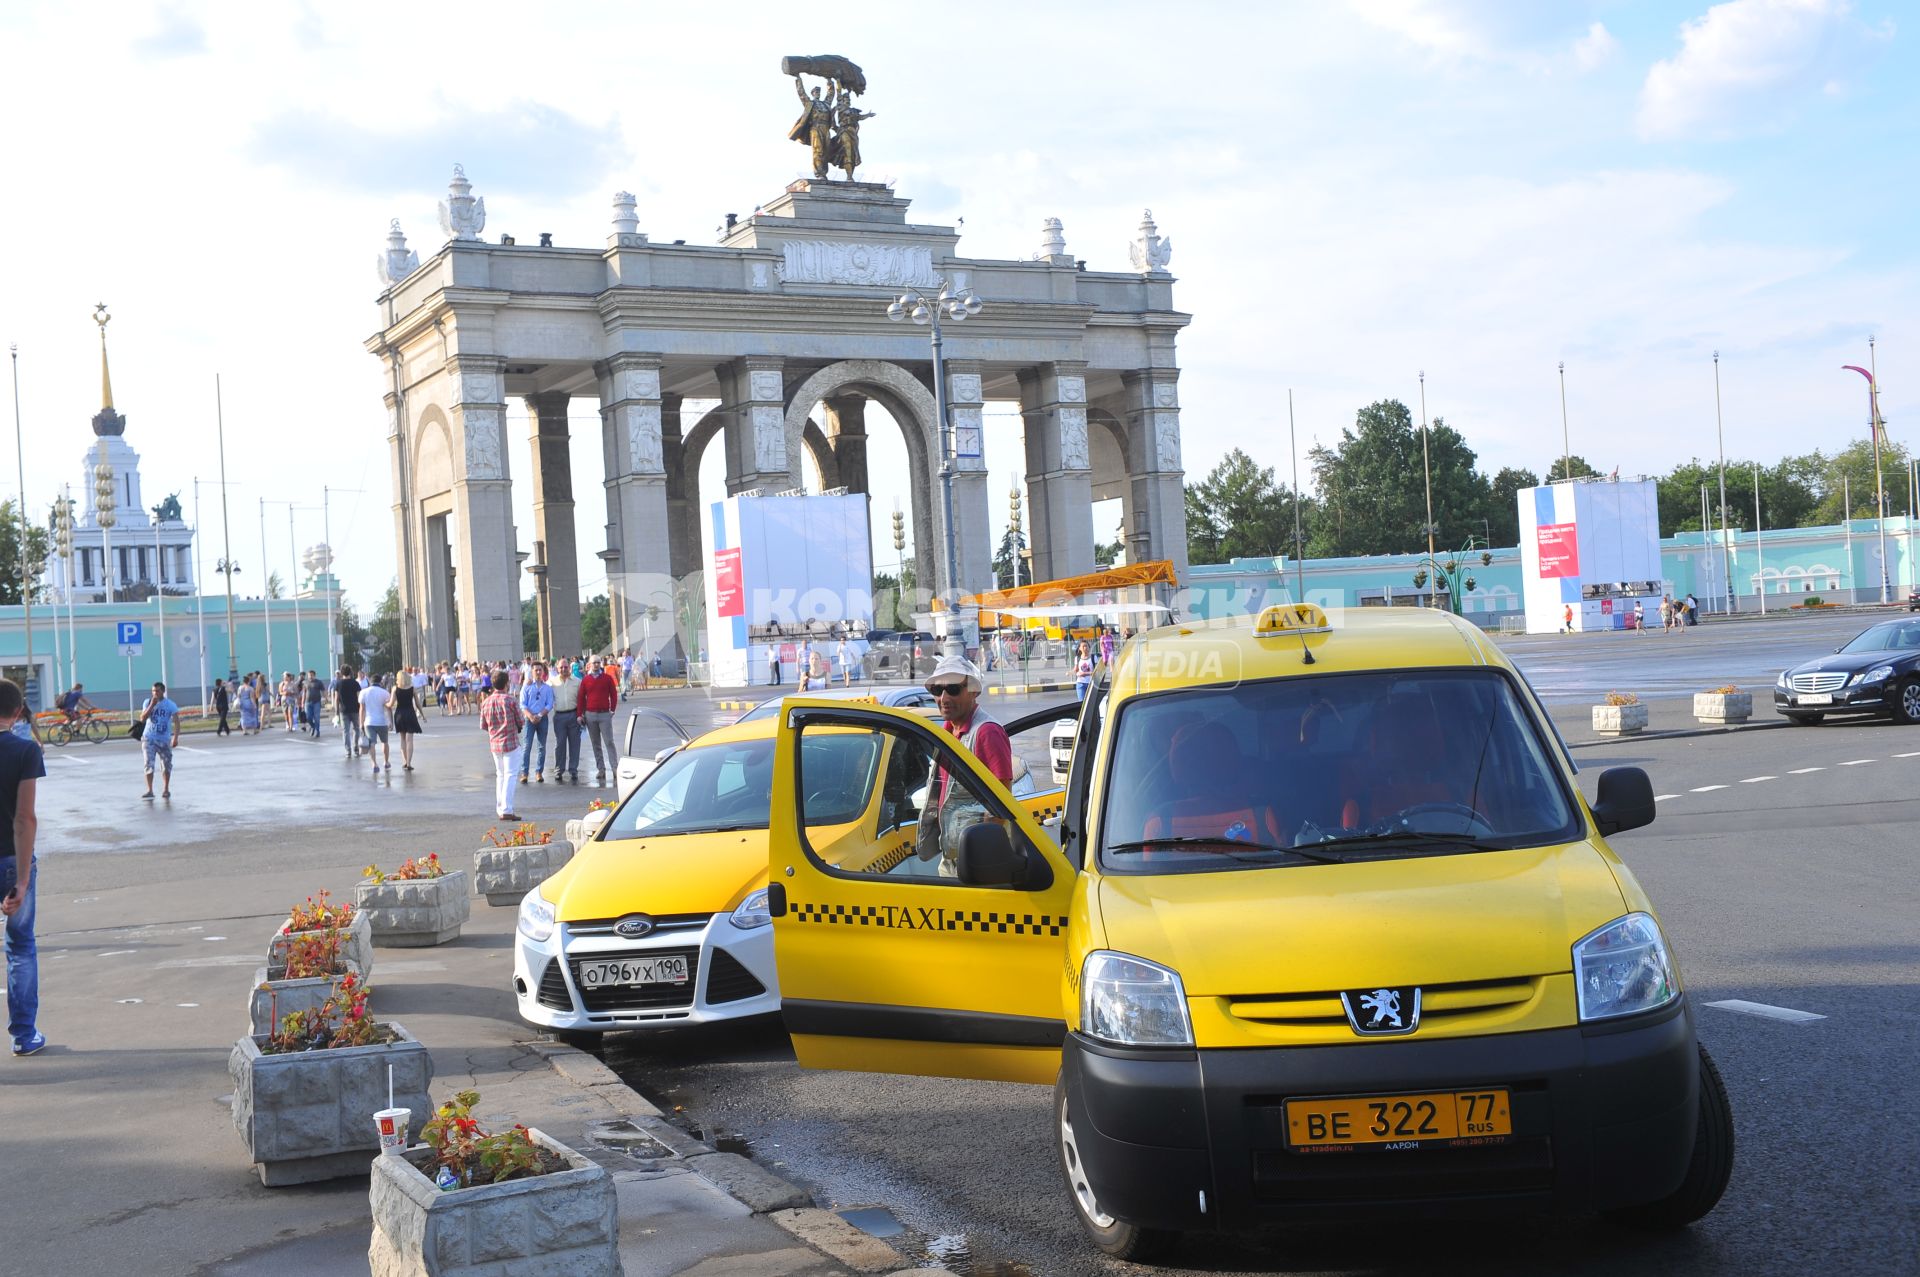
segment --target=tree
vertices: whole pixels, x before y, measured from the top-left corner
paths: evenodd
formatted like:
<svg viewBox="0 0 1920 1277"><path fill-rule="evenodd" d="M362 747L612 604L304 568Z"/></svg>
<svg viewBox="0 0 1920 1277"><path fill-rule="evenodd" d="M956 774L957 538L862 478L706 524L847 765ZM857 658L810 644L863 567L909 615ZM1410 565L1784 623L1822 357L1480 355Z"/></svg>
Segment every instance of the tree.
<svg viewBox="0 0 1920 1277"><path fill-rule="evenodd" d="M520 609L521 626L524 652L532 653L540 651L537 603L531 596L521 600Z"/></svg>
<svg viewBox="0 0 1920 1277"><path fill-rule="evenodd" d="M1875 483L1874 447L1870 439L1855 440L1829 459L1817 452L1812 455L1825 461L1818 504L1811 517L1814 524L1839 523L1843 518L1868 519L1875 517L1874 487ZM1881 445L1880 471L1886 499L1885 513L1890 516L1904 509L1907 499L1904 473L1909 453L1905 446L1886 439Z"/></svg>
<svg viewBox="0 0 1920 1277"><path fill-rule="evenodd" d="M1124 549L1123 542L1118 539L1107 543L1096 543L1094 550L1095 569L1102 570L1110 569L1120 562Z"/></svg>
<svg viewBox="0 0 1920 1277"><path fill-rule="evenodd" d="M266 585L266 597L271 600L279 600L283 598L284 592L283 580L277 571L270 573Z"/></svg>
<svg viewBox="0 0 1920 1277"><path fill-rule="evenodd" d="M1320 498L1308 551L1316 557L1407 552L1427 546L1425 481L1430 473L1435 537L1440 544L1456 545L1478 532L1491 497L1488 482L1475 468L1477 456L1458 432L1436 417L1427 432L1425 460L1421 435L1405 405L1389 399L1364 407L1333 449L1317 445L1310 453Z"/></svg>
<svg viewBox="0 0 1920 1277"><path fill-rule="evenodd" d="M1258 466L1246 452L1235 448L1201 481L1186 488L1190 563L1223 562L1236 558L1285 556L1294 553L1294 513L1297 494L1276 482L1273 468Z"/></svg>
<svg viewBox="0 0 1920 1277"><path fill-rule="evenodd" d="M1010 523L994 556L993 567L997 588L1011 588L1015 585L1014 556L1027 548L1028 543L1024 531L1017 533ZM1024 556L1021 561L1020 584L1031 584Z"/></svg>
<svg viewBox="0 0 1920 1277"><path fill-rule="evenodd" d="M372 635L368 629L360 624L355 608L342 596L337 609L337 618L344 654L342 658L345 664L354 666L364 674L369 654L375 646Z"/></svg>
<svg viewBox="0 0 1920 1277"><path fill-rule="evenodd" d="M367 658L369 669L377 673L388 673L398 670L402 661L402 643L400 602L396 583L390 585L377 607L367 632L371 655Z"/></svg>
<svg viewBox="0 0 1920 1277"><path fill-rule="evenodd" d="M1539 479L1531 470L1505 466L1492 478L1488 508L1483 517L1487 524L1486 535L1494 546L1513 546L1519 542L1518 492L1541 485Z"/></svg>
<svg viewBox="0 0 1920 1277"><path fill-rule="evenodd" d="M1567 472L1570 463L1572 478L1604 477L1580 455L1574 454L1570 457L1556 457L1547 470L1545 482L1553 482L1568 477Z"/></svg>
<svg viewBox="0 0 1920 1277"><path fill-rule="evenodd" d="M873 578L874 614L873 626L878 629L914 629L912 611L917 582L911 561L903 565L901 574L876 573Z"/></svg>
<svg viewBox="0 0 1920 1277"><path fill-rule="evenodd" d="M10 499L0 502L0 605L19 605L22 601L23 588L21 554L21 525L17 503ZM47 530L30 525L27 529L27 544L29 556L36 564L45 565L51 553L51 542ZM36 600L44 597L44 588L36 572L33 584L33 595Z"/></svg>
<svg viewBox="0 0 1920 1277"><path fill-rule="evenodd" d="M601 594L588 599L582 608L581 619L582 642L587 652L605 652L611 645L611 629L610 602L607 595Z"/></svg>

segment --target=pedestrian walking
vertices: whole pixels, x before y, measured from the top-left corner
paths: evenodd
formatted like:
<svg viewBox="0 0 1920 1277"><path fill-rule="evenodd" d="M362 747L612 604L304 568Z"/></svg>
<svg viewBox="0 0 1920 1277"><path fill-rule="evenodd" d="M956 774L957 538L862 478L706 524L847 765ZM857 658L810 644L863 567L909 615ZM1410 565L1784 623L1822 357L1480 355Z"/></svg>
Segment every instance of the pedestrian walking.
<svg viewBox="0 0 1920 1277"><path fill-rule="evenodd" d="M617 689L603 662L596 657L581 682L577 702L578 709L585 720L587 734L595 756L597 783L604 783L609 766L617 761L611 726L614 711L617 707Z"/></svg>
<svg viewBox="0 0 1920 1277"><path fill-rule="evenodd" d="M146 789L143 798L152 800L154 775L157 763L162 775L162 799L170 799L171 776L174 747L178 745L180 727L178 705L169 698L165 683L156 681L141 711L142 735Z"/></svg>
<svg viewBox="0 0 1920 1277"><path fill-rule="evenodd" d="M577 784L580 748L580 722L578 710L579 679L574 676L568 662L562 661L557 666L551 688L553 699L553 725L556 783L566 778Z"/></svg>
<svg viewBox="0 0 1920 1277"><path fill-rule="evenodd" d="M36 894L37 780L46 776L43 751L36 741L21 738L11 728L28 714L21 687L9 680L0 680L0 915L4 915L7 976L8 1028L14 1056L30 1056L45 1047L47 1041L37 1027L38 1001L37 941L35 932Z"/></svg>
<svg viewBox="0 0 1920 1277"><path fill-rule="evenodd" d="M1094 665L1089 644L1083 641L1079 645L1074 669L1077 700L1084 701L1090 689L1094 672Z"/></svg>
<svg viewBox="0 0 1920 1277"><path fill-rule="evenodd" d="M326 687L316 670L309 669L306 675L304 697L307 729L316 740L322 737L321 718L321 708L325 697Z"/></svg>
<svg viewBox="0 0 1920 1277"><path fill-rule="evenodd" d="M1643 637L1646 632L1644 602L1636 599L1633 611L1634 627Z"/></svg>
<svg viewBox="0 0 1920 1277"><path fill-rule="evenodd" d="M216 678L212 690L213 708L218 717L215 736L226 736L231 734L231 729L228 721L231 707L231 700L228 686L225 680Z"/></svg>
<svg viewBox="0 0 1920 1277"><path fill-rule="evenodd" d="M1685 598L1685 613L1688 626L1696 626L1698 622L1698 600L1694 593L1690 591Z"/></svg>
<svg viewBox="0 0 1920 1277"><path fill-rule="evenodd" d="M510 681L508 674L503 670L492 675L492 691L480 708L480 722L487 735L496 777L496 818L518 821L514 806L516 787L516 755L519 751L522 714L520 707L509 691Z"/></svg>
<svg viewBox="0 0 1920 1277"><path fill-rule="evenodd" d="M293 732L298 714L298 704L297 683L290 671L284 671L278 687L278 698L282 711L284 725L287 732Z"/></svg>
<svg viewBox="0 0 1920 1277"><path fill-rule="evenodd" d="M1111 669L1115 647L1115 636L1112 627L1102 626L1100 636L1100 662L1102 666Z"/></svg>
<svg viewBox="0 0 1920 1277"><path fill-rule="evenodd" d="M248 675L240 685L236 695L243 736L257 734L261 726L261 710L252 675Z"/></svg>
<svg viewBox="0 0 1920 1277"><path fill-rule="evenodd" d="M548 680L548 669L544 661L532 664L532 678L524 684L518 701L525 721L524 742L520 759L518 780L525 784L529 773L529 762L533 761L535 782L543 783L554 698ZM534 745L538 745L536 760Z"/></svg>
<svg viewBox="0 0 1920 1277"><path fill-rule="evenodd" d="M362 748L359 716L362 687L351 668L343 666L333 687L336 711L342 727L345 756L349 759L359 756Z"/></svg>
<svg viewBox="0 0 1920 1277"><path fill-rule="evenodd" d="M410 684L394 688L391 712L393 731L399 741L405 772L414 770L412 762L415 736L423 730L423 698L416 687Z"/></svg>
<svg viewBox="0 0 1920 1277"><path fill-rule="evenodd" d="M773 685L781 685L782 678L780 644L770 643L768 647L768 669L770 680Z"/></svg>
<svg viewBox="0 0 1920 1277"><path fill-rule="evenodd" d="M839 640L836 647L835 658L839 671L843 687L851 687L852 663L851 647L847 638L843 635Z"/></svg>
<svg viewBox="0 0 1920 1277"><path fill-rule="evenodd" d="M1573 611L1571 604L1567 604L1564 609L1562 633L1566 634L1573 632Z"/></svg>
<svg viewBox="0 0 1920 1277"><path fill-rule="evenodd" d="M387 686L388 680L373 675L360 695L360 717L366 741L366 749L374 774L391 770L391 748L390 743L392 694Z"/></svg>

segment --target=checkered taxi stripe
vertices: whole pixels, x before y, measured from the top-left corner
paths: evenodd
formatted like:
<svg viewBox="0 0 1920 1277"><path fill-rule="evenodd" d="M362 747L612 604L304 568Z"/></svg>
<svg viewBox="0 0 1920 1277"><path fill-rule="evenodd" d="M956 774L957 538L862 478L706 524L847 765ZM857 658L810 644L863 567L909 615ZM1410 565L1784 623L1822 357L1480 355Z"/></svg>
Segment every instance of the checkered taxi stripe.
<svg viewBox="0 0 1920 1277"><path fill-rule="evenodd" d="M956 910L938 907L862 906L853 905L792 903L788 912L795 922L902 929L1033 936L1060 936L1068 923L1067 916L971 910Z"/></svg>

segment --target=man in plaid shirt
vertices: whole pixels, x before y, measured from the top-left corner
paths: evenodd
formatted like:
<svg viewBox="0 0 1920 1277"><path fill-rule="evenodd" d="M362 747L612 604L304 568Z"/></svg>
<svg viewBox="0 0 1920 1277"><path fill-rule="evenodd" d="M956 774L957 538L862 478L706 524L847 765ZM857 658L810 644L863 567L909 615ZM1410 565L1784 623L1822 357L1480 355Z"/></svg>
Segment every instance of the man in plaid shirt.
<svg viewBox="0 0 1920 1277"><path fill-rule="evenodd" d="M505 669L494 673L491 680L492 693L485 699L480 714L480 722L487 735L496 774L496 817L506 820L519 820L513 808L518 776L516 769L522 717L520 706L509 692L509 678Z"/></svg>

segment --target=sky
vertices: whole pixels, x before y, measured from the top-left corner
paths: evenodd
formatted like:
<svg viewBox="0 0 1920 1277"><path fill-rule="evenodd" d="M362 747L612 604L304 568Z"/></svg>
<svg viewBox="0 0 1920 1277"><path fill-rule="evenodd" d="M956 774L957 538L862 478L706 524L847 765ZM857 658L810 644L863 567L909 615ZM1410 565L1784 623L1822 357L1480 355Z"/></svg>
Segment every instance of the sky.
<svg viewBox="0 0 1920 1277"><path fill-rule="evenodd" d="M1866 363L1872 334L1891 435L1912 446L1920 419L1920 247L1914 234L1920 125L1915 9L1887 0L1731 0L1721 3L1351 0L1347 3L972 3L942 11L849 3L830 12L745 0L725 7L618 4L113 3L94 7L16 0L0 9L5 196L0 202L0 338L15 346L27 502L37 513L82 472L99 395L95 302L108 302L114 387L150 502L200 486L207 567L220 553L215 378L220 377L236 590L259 592L264 500L266 568L292 576L291 548L322 540L322 506L348 596L368 613L396 572L380 365L361 345L377 328L375 259L396 216L423 259L443 242L435 208L458 161L488 204L487 234L603 246L613 190L631 190L652 239L710 243L725 212L746 213L804 173L805 151L784 138L795 108L780 56L832 47L867 70L864 180L892 181L919 222L962 225L961 254L1029 258L1050 215L1092 270L1122 270L1143 207L1173 241L1174 304L1194 317L1179 339L1184 461L1191 482L1237 447L1289 478L1287 391L1293 390L1299 449L1330 442L1374 399L1419 403L1463 432L1484 467L1545 468L1561 452L1560 362L1572 449L1603 470L1650 474L1716 451L1714 351L1728 456L1766 460L1865 437L1865 383L1841 365ZM592 405L575 402L574 471L585 593L599 591L600 449ZM990 405L986 454L996 523L1024 454L1012 405ZM883 427L872 444L878 566L893 559L887 524L905 448ZM524 413L509 411L510 469L528 474ZM532 544L526 483L517 490L522 546ZM719 448L707 455L703 493L719 492ZM1096 511L1096 535L1111 538L1115 504Z"/></svg>

